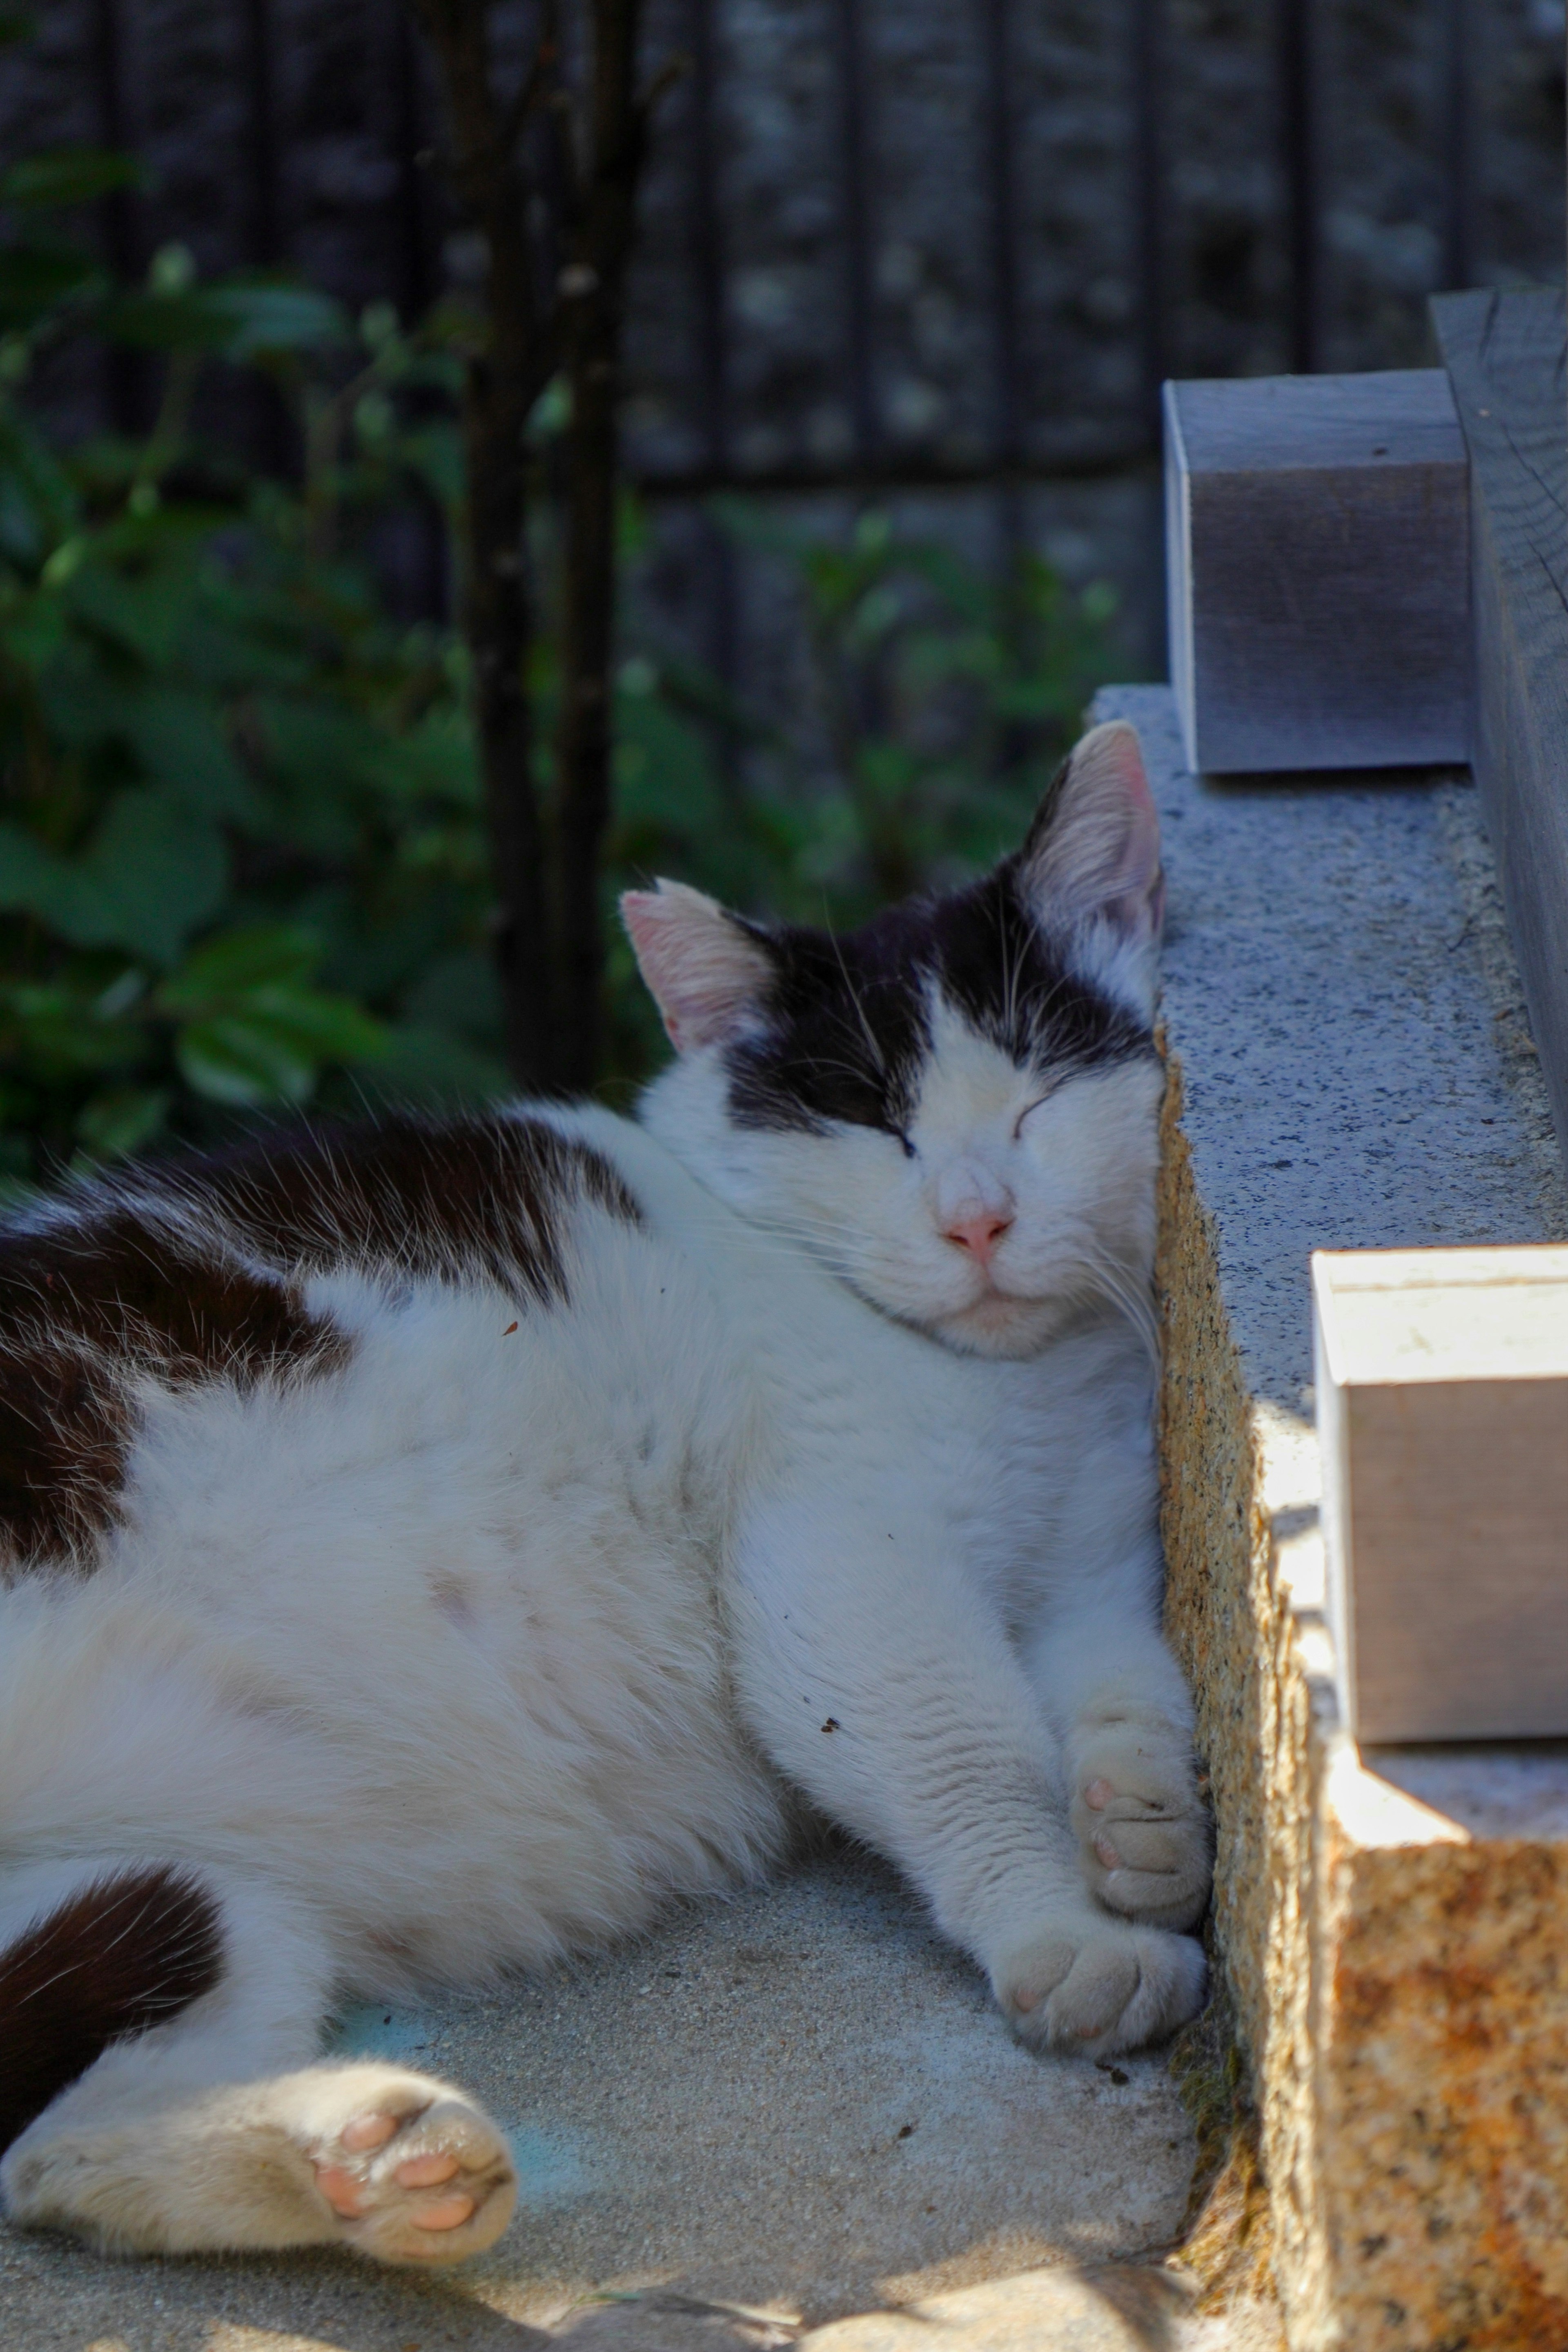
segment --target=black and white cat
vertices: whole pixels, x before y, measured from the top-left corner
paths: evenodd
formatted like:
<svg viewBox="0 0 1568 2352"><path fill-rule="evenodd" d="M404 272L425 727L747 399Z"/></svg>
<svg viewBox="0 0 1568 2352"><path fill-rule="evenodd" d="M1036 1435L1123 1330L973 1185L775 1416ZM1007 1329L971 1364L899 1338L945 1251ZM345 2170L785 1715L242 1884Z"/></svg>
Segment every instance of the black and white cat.
<svg viewBox="0 0 1568 2352"><path fill-rule="evenodd" d="M767 1871L800 1793L903 1868L1026 2042L1055 2051L1115 2053L1172 2030L1199 2005L1210 1838L1192 1762L1188 1694L1161 1635L1149 1307L1160 1067L1151 1035L1161 899L1157 825L1133 731L1117 724L1084 738L1017 855L973 888L891 909L850 936L763 927L672 884L625 900L626 921L678 1053L631 1124L598 1108L527 1106L483 1118L276 1136L208 1160L112 1177L26 1213L0 1243L0 2107L6 2213L128 2251L345 2243L383 2261L453 2259L496 2238L515 2196L504 2138L458 2088L392 2065L314 2062L333 2001L528 1964L644 1927L667 1904Z"/></svg>

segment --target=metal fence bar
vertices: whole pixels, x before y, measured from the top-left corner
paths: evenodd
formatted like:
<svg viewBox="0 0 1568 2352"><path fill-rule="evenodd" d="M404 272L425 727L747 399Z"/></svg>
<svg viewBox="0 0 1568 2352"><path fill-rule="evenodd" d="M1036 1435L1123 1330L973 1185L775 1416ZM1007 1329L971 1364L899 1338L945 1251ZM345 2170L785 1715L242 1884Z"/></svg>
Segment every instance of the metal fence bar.
<svg viewBox="0 0 1568 2352"><path fill-rule="evenodd" d="M632 474L639 492L652 499L700 499L732 490L744 495L779 492L833 493L869 487L879 488L974 488L995 484L999 470L990 451L969 459L884 448L873 461L863 464L852 451L841 461L791 460L778 466L730 470L719 475L703 467L648 469ZM1148 436L1142 432L1106 436L1102 445L1086 449L1079 444L1058 456L1047 452L1026 458L1016 470L1018 481L1095 480L1122 475L1142 464L1149 455Z"/></svg>
<svg viewBox="0 0 1568 2352"><path fill-rule="evenodd" d="M1131 0L1133 152L1137 268L1140 293L1140 365L1143 432L1157 449L1161 436L1162 385L1171 368L1168 328L1167 249L1164 226L1164 176L1163 127L1164 31L1163 0Z"/></svg>
<svg viewBox="0 0 1568 2352"><path fill-rule="evenodd" d="M283 257L281 177L277 120L274 30L270 0L246 0L241 29L246 82L245 154L247 172L247 204L244 234L247 260L263 268L277 264ZM261 380L250 388L252 430L258 460L268 472L282 476L291 470L292 448L289 420L278 385Z"/></svg>
<svg viewBox="0 0 1568 2352"><path fill-rule="evenodd" d="M405 0L389 0L389 37L392 52L391 101L392 129L397 168L395 200L395 299L404 322L413 322L426 311L437 289L432 264L428 184L425 164L429 154L417 53Z"/></svg>
<svg viewBox="0 0 1568 2352"><path fill-rule="evenodd" d="M1293 373L1315 373L1321 363L1321 262L1316 115L1316 90L1313 0L1279 0L1278 48L1282 132L1282 160L1286 186L1287 237L1290 268L1289 352Z"/></svg>
<svg viewBox="0 0 1568 2352"><path fill-rule="evenodd" d="M700 421L708 467L717 480L726 478L731 467L726 268L721 196L721 161L718 119L718 46L714 0L691 0L689 27L691 59L691 242L699 313ZM708 594L705 621L710 667L731 698L738 697L741 685L741 574L731 538L705 516L701 522ZM742 750L734 727L725 720L714 731L721 780L731 793L738 784Z"/></svg>
<svg viewBox="0 0 1568 2352"><path fill-rule="evenodd" d="M1474 131L1471 81L1472 67L1468 0L1444 0L1444 85L1441 108L1445 172L1443 237L1444 288L1460 290L1471 285L1474 275Z"/></svg>
<svg viewBox="0 0 1568 2352"><path fill-rule="evenodd" d="M280 189L275 103L274 45L269 0L245 0L243 32L247 97L246 158L247 172L247 212L245 236L249 261L268 267L280 256Z"/></svg>
<svg viewBox="0 0 1568 2352"><path fill-rule="evenodd" d="M720 197L721 161L717 128L718 75L714 0L691 0L689 31L692 70L690 84L691 133L691 247L699 316L700 422L709 467L717 474L726 470L729 461L730 431L725 262Z"/></svg>
<svg viewBox="0 0 1568 2352"><path fill-rule="evenodd" d="M983 0L971 17L981 44L981 123L989 291L972 324L993 380L986 450L950 457L902 451L884 427L879 394L875 253L878 198L874 142L876 94L867 8L900 0L825 0L836 115L838 267L843 302L848 447L826 463L804 454L759 474L739 467L735 446L735 322L727 305L720 117L724 97L721 0L686 0L691 57L688 221L696 347L689 397L697 453L691 465L643 480L656 496L698 496L719 488L835 489L858 485L975 485L1016 471L1020 479L1111 474L1137 462L1156 435L1160 382L1180 365L1167 156L1174 54L1165 0L1132 0L1105 16L1106 37L1127 45L1132 265L1139 288L1137 417L1063 435L1071 454L1054 457L1030 391L1020 219L1017 44L1025 0ZM1316 0L1270 0L1275 119L1258 137L1279 175L1289 277L1283 325L1290 365L1310 372L1323 365L1326 304L1320 118L1324 98ZM418 315L439 289L437 203L428 173L429 95L404 0L378 0L369 17L384 58L382 135L397 173L386 226L387 283L405 318ZM226 0L244 131L237 241L244 259L265 265L281 260L289 246L290 131L279 114L283 18L277 0ZM1437 219L1446 283L1473 283L1477 269L1479 99L1475 89L1481 19L1474 0L1435 0L1437 59L1430 100L1442 150ZM83 0L96 136L106 145L136 146L137 10L125 0ZM133 191L104 198L100 215L105 257L117 276L133 280L146 266L146 212ZM120 431L145 430L150 417L151 370L136 353L111 350L104 358L103 407ZM266 461L289 457L289 436L274 402Z"/></svg>
<svg viewBox="0 0 1568 2352"><path fill-rule="evenodd" d="M985 64L984 125L990 227L996 455L999 465L1009 473L1016 467L1023 455L1025 403L1021 350L1015 129L1010 67L1009 0L985 0L984 21Z"/></svg>
<svg viewBox="0 0 1568 2352"><path fill-rule="evenodd" d="M858 463L868 472L875 467L879 450L880 434L874 372L872 283L868 169L868 98L859 0L833 0L840 102L840 162L851 417Z"/></svg>
<svg viewBox="0 0 1568 2352"><path fill-rule="evenodd" d="M91 26L91 49L97 135L106 149L132 148L126 98L123 31L117 0L94 0ZM145 430L151 420L146 366L141 353L110 344L105 350L104 385L110 419L117 433L132 436ZM145 258L134 193L121 189L106 195L100 207L100 229L108 263L116 278L126 282L139 277Z"/></svg>

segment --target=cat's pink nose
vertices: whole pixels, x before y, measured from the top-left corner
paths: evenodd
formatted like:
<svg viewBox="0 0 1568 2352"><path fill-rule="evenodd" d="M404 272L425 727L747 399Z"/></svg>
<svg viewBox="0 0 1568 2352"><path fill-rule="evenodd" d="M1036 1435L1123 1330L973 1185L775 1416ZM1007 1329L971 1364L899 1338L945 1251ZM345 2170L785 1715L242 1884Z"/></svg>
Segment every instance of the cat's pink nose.
<svg viewBox="0 0 1568 2352"><path fill-rule="evenodd" d="M956 1220L945 1228L944 1237L973 1255L983 1267L987 1266L996 1245L1014 1223L1013 1217L992 1211L982 1211L973 1215Z"/></svg>

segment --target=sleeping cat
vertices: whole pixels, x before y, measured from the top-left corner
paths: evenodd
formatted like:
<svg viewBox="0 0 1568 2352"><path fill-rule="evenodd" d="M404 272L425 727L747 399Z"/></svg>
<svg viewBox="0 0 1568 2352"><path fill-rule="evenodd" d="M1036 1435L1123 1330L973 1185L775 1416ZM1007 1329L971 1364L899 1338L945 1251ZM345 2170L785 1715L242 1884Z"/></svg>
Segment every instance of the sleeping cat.
<svg viewBox="0 0 1568 2352"><path fill-rule="evenodd" d="M753 923L670 883L625 899L625 920L678 1053L631 1124L595 1108L530 1105L483 1117L275 1135L204 1160L117 1174L26 1212L0 1244L0 2127L5 2211L126 2251L345 2244L385 2262L450 2260L493 2242L515 2196L504 2137L458 2088L391 2064L314 2063L333 2002L525 1966L645 1927L668 1903L756 1876L782 1853L801 1795L900 1865L1029 2045L1100 2055L1169 2032L1198 2007L1209 1850L1182 1678L1162 1638L1151 1412L1151 1259L1160 1068L1151 1035L1161 894L1156 821L1132 730L1115 724L1083 739L1017 854L972 888L891 909L848 937Z"/></svg>

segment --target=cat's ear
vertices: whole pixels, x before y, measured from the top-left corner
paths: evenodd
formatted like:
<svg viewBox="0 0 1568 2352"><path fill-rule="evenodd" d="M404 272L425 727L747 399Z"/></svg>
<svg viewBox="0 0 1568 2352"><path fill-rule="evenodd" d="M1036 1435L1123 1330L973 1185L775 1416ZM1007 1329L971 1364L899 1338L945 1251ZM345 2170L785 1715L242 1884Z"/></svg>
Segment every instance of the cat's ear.
<svg viewBox="0 0 1568 2352"><path fill-rule="evenodd" d="M689 887L660 878L654 890L624 893L619 908L644 980L659 1008L668 1034L678 1051L687 1052L719 1040L738 1027L774 975L765 949L744 926L710 898Z"/></svg>
<svg viewBox="0 0 1568 2352"><path fill-rule="evenodd" d="M1152 997L1153 958L1163 923L1164 900L1158 819L1135 729L1123 720L1096 726L1080 740L1047 793L1020 854L1020 880L1038 920L1095 979L1126 982L1141 1005Z"/></svg>

